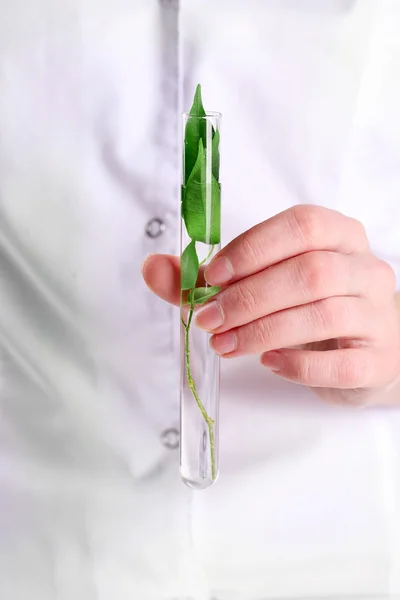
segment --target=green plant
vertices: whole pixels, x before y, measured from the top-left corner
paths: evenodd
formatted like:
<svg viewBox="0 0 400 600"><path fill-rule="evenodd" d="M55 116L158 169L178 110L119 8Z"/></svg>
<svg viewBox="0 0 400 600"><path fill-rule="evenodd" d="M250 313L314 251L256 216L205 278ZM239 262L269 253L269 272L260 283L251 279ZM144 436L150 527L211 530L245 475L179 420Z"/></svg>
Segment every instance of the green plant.
<svg viewBox="0 0 400 600"><path fill-rule="evenodd" d="M214 426L214 422L207 413L197 391L192 374L190 358L190 341L189 334L195 306L204 304L221 289L215 286L197 287L200 267L211 258L215 246L220 243L220 199L221 193L219 181L219 131L214 129L207 120L201 97L201 88L198 84L185 129L184 144L184 172L181 199L181 213L187 233L191 240L181 255L181 289L182 305L189 305L187 321L182 318L182 324L185 330L185 360L187 383L208 428L210 445L212 480L216 478ZM210 245L210 249L206 258L200 262L198 256L196 246L199 243ZM211 173L207 172L208 161L211 150ZM211 132L206 128L211 128Z"/></svg>

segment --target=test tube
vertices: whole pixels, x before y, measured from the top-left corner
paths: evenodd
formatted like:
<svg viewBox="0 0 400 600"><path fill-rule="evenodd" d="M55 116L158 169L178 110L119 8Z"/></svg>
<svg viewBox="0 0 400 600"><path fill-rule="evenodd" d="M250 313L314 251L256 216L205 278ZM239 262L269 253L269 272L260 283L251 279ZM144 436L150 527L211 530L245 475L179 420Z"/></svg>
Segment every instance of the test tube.
<svg viewBox="0 0 400 600"><path fill-rule="evenodd" d="M219 178L219 146L221 114L207 112L202 108L200 87L198 87L191 112L182 115L183 142L182 147L181 240L181 329L180 444L180 470L183 481L193 489L204 489L216 481L219 470L219 389L220 367L219 358L209 345L210 334L195 326L195 313L217 293L220 289L207 285L202 274L205 267L221 247L221 228L220 224L221 188Z"/></svg>

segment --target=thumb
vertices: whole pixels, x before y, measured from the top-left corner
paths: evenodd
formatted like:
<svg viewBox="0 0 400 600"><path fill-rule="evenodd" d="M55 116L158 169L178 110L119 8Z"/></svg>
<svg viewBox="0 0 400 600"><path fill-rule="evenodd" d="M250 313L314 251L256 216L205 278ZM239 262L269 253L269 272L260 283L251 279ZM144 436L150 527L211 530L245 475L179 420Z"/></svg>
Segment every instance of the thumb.
<svg viewBox="0 0 400 600"><path fill-rule="evenodd" d="M178 257L170 255L156 254L150 254L145 260L142 266L142 274L145 282L151 291L165 301L175 305L180 305L180 262Z"/></svg>

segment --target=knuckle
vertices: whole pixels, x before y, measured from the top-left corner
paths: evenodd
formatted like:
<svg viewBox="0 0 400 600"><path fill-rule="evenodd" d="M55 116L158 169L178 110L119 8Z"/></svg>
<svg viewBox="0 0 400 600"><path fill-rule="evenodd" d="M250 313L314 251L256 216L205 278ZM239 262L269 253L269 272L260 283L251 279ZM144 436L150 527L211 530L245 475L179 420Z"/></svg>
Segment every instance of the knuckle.
<svg viewBox="0 0 400 600"><path fill-rule="evenodd" d="M236 311L243 312L247 314L254 314L256 311L258 302L257 295L248 283L243 285L242 284L236 285L232 291L225 296L224 304L229 304L229 308L230 308Z"/></svg>
<svg viewBox="0 0 400 600"><path fill-rule="evenodd" d="M326 286L326 282L332 271L332 261L327 253L318 252L311 252L303 256L300 262L299 271L301 283L305 288L316 294L322 293Z"/></svg>
<svg viewBox="0 0 400 600"><path fill-rule="evenodd" d="M344 353L337 366L336 379L341 386L348 389L359 388L363 387L367 384L368 369L366 361L361 359L359 355L356 357L353 355Z"/></svg>
<svg viewBox="0 0 400 600"><path fill-rule="evenodd" d="M354 232L354 236L358 239L365 242L367 245L368 243L368 239L365 227L362 222L356 219L352 218L351 219L353 226Z"/></svg>
<svg viewBox="0 0 400 600"><path fill-rule="evenodd" d="M388 361L388 377L389 381L393 382L397 385L398 382L400 382L400 347L394 349Z"/></svg>
<svg viewBox="0 0 400 600"><path fill-rule="evenodd" d="M386 262L380 259L376 259L373 268L373 278L380 288L393 294L395 293L396 285L396 276L394 271L392 267Z"/></svg>
<svg viewBox="0 0 400 600"><path fill-rule="evenodd" d="M338 306L334 302L327 300L323 300L315 303L313 306L312 318L314 319L314 323L318 330L327 332L328 333L333 332L336 328L339 318L339 313ZM346 319L346 311L344 303L340 311L341 325Z"/></svg>
<svg viewBox="0 0 400 600"><path fill-rule="evenodd" d="M311 363L307 358L304 358L298 361L294 367L294 372L293 374L295 379L305 384L309 383L312 380Z"/></svg>
<svg viewBox="0 0 400 600"><path fill-rule="evenodd" d="M319 207L307 205L298 205L293 207L290 212L290 226L295 236L306 246L318 246L324 235L324 227L323 210Z"/></svg>
<svg viewBox="0 0 400 600"><path fill-rule="evenodd" d="M252 334L253 340L257 347L263 347L268 346L268 342L271 340L272 336L271 319L267 317L260 319L253 323L252 328Z"/></svg>
<svg viewBox="0 0 400 600"><path fill-rule="evenodd" d="M260 235L253 230L250 230L242 234L240 238L240 250L244 257L246 257L246 261L254 262L254 263L258 264L262 255L262 249L261 245L259 241Z"/></svg>

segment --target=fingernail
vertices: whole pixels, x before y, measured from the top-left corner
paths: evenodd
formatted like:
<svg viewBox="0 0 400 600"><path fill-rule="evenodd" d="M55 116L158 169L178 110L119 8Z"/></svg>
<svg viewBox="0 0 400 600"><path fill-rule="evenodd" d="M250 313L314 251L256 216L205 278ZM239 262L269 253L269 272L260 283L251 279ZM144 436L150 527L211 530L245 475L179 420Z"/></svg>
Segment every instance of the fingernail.
<svg viewBox="0 0 400 600"><path fill-rule="evenodd" d="M276 372L281 370L282 365L283 361L282 360L282 356L280 352L272 351L263 354L261 358L261 363L272 371Z"/></svg>
<svg viewBox="0 0 400 600"><path fill-rule="evenodd" d="M214 300L201 308L196 312L195 322L198 327L207 331L211 331L216 329L222 325L224 320L221 308L218 302Z"/></svg>
<svg viewBox="0 0 400 600"><path fill-rule="evenodd" d="M230 260L224 256L220 256L215 258L207 267L204 274L206 280L209 284L214 285L222 285L228 283L233 277L233 269Z"/></svg>
<svg viewBox="0 0 400 600"><path fill-rule="evenodd" d="M236 336L233 332L227 332L222 334L216 335L212 337L210 342L212 347L218 354L223 355L228 354L232 352L236 349L237 345L237 341Z"/></svg>

